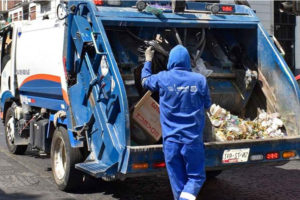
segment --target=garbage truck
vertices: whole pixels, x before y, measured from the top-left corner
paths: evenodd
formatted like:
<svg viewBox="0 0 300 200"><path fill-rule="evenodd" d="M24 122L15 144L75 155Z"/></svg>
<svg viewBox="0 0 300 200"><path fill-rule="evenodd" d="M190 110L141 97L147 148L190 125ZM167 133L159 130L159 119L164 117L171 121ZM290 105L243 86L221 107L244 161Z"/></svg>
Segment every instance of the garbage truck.
<svg viewBox="0 0 300 200"><path fill-rule="evenodd" d="M161 138L151 139L147 127L153 129L151 122L146 120L153 112L143 112L140 116L146 128L137 123L133 116L136 106L146 96L159 103L159 96L154 93L149 95L141 86L140 74L144 61L144 50L151 45L155 51L152 69L154 74L165 69L170 49L179 44L186 46L191 56L191 64L196 73L202 73L206 75L213 103L244 119L256 119L262 110L271 113L279 113L284 125L285 135L281 137L259 138L225 141L218 141L213 137L214 129L208 119L203 135L205 144L206 166L207 173L217 175L223 170L239 167L268 164L273 165L281 165L293 159L299 159L300 149L300 125L299 86L280 53L253 10L246 6L208 2L146 1L103 1L78 0L60 4L57 9L58 18L36 21L16 21L1 29L0 34L2 38L1 55L1 117L4 123L6 143L9 151L14 154L22 154L29 148L51 155L53 177L60 190L71 190L81 183L82 175L86 174L106 180L123 180L130 177L162 175L166 173ZM151 104L158 113L157 104Z"/></svg>

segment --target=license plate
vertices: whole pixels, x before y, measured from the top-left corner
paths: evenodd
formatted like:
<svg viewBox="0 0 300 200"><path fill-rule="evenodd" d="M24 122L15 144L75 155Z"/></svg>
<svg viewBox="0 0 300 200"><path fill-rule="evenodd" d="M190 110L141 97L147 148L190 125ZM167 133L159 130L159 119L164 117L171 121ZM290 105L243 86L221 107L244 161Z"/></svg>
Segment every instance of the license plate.
<svg viewBox="0 0 300 200"><path fill-rule="evenodd" d="M234 149L224 150L223 154L222 163L236 163L247 162L249 157L250 148L244 148L242 149Z"/></svg>

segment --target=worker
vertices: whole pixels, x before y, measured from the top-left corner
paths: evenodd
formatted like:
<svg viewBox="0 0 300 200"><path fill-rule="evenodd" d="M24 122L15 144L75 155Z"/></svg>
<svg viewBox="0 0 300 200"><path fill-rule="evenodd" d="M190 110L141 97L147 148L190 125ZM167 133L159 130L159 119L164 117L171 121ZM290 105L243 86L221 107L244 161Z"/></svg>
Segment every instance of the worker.
<svg viewBox="0 0 300 200"><path fill-rule="evenodd" d="M211 104L209 90L207 85L206 78L202 75L191 71L190 57L186 48L181 45L178 45L170 51L167 67L167 71L162 71L157 74L152 74L151 69L151 64L154 54L152 47L148 47L145 52L145 62L141 76L143 87L152 91L158 91L160 98L159 102L160 106L160 120L162 129L163 141L163 148L167 170L173 194L175 200L195 200L206 179L205 168L205 159L203 139L202 135L205 123L205 109L209 108Z"/></svg>

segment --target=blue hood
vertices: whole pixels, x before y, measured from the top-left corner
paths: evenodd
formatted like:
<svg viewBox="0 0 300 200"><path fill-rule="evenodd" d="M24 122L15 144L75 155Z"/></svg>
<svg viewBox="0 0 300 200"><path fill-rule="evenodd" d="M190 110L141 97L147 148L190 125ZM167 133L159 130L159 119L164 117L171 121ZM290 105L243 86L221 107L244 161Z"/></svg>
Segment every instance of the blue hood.
<svg viewBox="0 0 300 200"><path fill-rule="evenodd" d="M168 70L175 69L191 71L190 56L186 48L181 45L177 45L170 51L169 58L168 62L167 67Z"/></svg>

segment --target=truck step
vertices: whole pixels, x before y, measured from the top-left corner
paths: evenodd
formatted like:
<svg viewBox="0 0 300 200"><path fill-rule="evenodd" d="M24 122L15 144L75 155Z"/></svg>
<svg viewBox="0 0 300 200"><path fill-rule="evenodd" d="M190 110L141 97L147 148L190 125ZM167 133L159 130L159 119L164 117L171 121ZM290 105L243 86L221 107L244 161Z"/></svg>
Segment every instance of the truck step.
<svg viewBox="0 0 300 200"><path fill-rule="evenodd" d="M94 162L79 163L75 165L75 168L88 174L97 178L102 177L104 174L112 165L108 165L102 162L98 161L92 161Z"/></svg>

